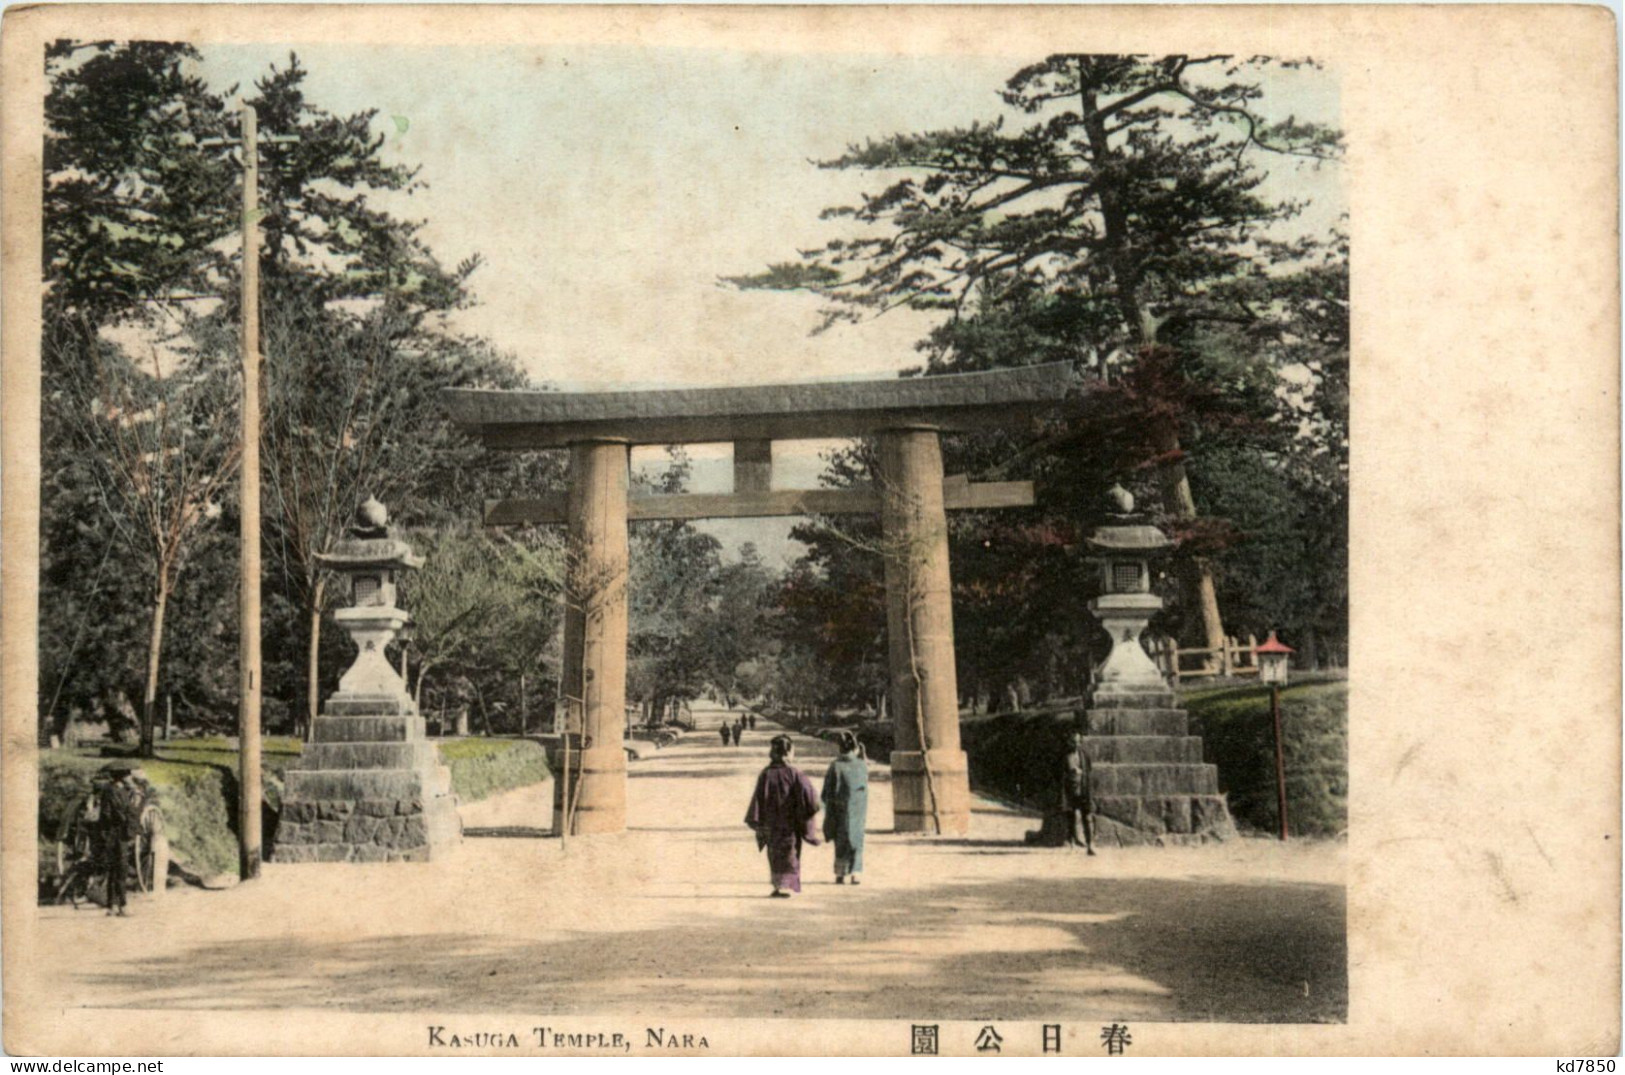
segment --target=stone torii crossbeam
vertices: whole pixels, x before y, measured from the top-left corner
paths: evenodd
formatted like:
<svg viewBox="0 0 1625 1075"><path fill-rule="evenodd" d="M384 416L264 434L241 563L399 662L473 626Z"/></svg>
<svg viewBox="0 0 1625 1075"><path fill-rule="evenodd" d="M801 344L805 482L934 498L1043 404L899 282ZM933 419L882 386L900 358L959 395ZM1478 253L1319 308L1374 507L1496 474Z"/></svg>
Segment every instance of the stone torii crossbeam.
<svg viewBox="0 0 1625 1075"><path fill-rule="evenodd" d="M618 833L625 828L626 766L623 744L627 629L628 521L878 512L885 536L888 652L896 747L891 756L895 831L964 834L969 826L968 760L960 745L946 510L1018 507L1035 503L1031 482L976 483L944 476L939 434L1020 428L1062 400L1076 381L1068 363L930 377L744 387L581 393L447 388L442 395L454 422L497 450L569 449L569 488L566 494L491 502L485 510L486 525L564 523L574 572L594 580L595 603L566 602L563 694L580 702L582 746L573 833ZM772 441L870 435L879 439L879 479L872 488L773 490ZM630 446L726 442L734 445L734 490L730 493L627 496Z"/></svg>

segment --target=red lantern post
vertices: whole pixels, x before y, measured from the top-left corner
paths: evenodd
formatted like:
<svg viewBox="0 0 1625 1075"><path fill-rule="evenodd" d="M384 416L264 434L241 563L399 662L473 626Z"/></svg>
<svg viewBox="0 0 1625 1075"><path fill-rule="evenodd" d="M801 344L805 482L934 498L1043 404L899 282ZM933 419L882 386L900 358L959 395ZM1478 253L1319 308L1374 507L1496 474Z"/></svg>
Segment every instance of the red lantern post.
<svg viewBox="0 0 1625 1075"><path fill-rule="evenodd" d="M1280 827L1280 841L1288 840L1288 825L1282 724L1280 710L1280 691L1288 676L1288 658L1294 650L1280 642L1272 629L1266 642L1257 646L1255 652L1259 665L1261 681L1271 684L1271 708L1274 732L1278 812Z"/></svg>

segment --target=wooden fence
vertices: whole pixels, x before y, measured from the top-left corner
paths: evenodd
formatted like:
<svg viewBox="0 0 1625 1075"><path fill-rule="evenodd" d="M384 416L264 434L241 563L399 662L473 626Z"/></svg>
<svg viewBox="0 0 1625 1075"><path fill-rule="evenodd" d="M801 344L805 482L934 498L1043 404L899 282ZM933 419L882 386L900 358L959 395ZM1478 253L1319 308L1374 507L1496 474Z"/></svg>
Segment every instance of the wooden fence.
<svg viewBox="0 0 1625 1075"><path fill-rule="evenodd" d="M1255 676L1259 673L1256 636L1249 635L1244 644L1234 637L1227 638L1224 646L1216 648L1180 648L1173 638L1164 636L1153 640L1151 648L1153 660L1162 672L1176 681L1212 677Z"/></svg>

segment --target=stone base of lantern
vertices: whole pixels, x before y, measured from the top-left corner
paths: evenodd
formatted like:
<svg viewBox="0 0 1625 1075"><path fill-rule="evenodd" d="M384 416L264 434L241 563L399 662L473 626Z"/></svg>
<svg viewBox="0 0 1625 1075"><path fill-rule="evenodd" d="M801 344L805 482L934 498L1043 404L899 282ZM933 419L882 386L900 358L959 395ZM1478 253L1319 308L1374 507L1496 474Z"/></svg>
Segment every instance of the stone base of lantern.
<svg viewBox="0 0 1625 1075"><path fill-rule="evenodd" d="M1120 688L1107 684L1096 689L1083 713L1086 734L1084 745L1092 763L1092 794L1095 811L1095 841L1098 846L1186 846L1233 839L1237 833L1224 796L1219 793L1216 766L1204 763L1201 738L1188 734L1188 717L1174 692L1163 687ZM1046 818L1041 829L1028 837L1031 842L1054 846L1066 843L1065 819L1058 814Z"/></svg>
<svg viewBox="0 0 1625 1075"><path fill-rule="evenodd" d="M447 767L440 764L436 745L426 737L423 719L405 695L339 692L330 698L315 723L314 740L296 767L287 770L281 817L275 834L273 862L340 862L424 861L434 857L461 839L461 825Z"/></svg>

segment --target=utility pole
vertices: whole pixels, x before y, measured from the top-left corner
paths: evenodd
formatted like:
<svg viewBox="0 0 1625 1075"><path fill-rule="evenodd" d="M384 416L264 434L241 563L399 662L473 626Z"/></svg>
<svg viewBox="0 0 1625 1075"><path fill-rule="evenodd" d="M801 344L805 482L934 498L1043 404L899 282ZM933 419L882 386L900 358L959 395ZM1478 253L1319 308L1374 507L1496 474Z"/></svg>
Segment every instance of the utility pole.
<svg viewBox="0 0 1625 1075"><path fill-rule="evenodd" d="M240 106L242 168L242 259L240 312L242 380L240 481L239 714L238 833L240 876L243 881L259 877L262 857L261 696L261 570L260 473L260 334L259 289L260 248L258 190L259 171L257 117L254 107L243 101ZM203 138L200 147L231 146L230 138ZM298 142L297 135L271 136L266 141L277 143Z"/></svg>
<svg viewBox="0 0 1625 1075"><path fill-rule="evenodd" d="M257 115L253 107L245 102L241 106L241 132L243 157L241 311L242 395L241 409L240 582L239 815L240 878L246 881L260 876L262 849L261 814L261 678L260 541L260 351Z"/></svg>

